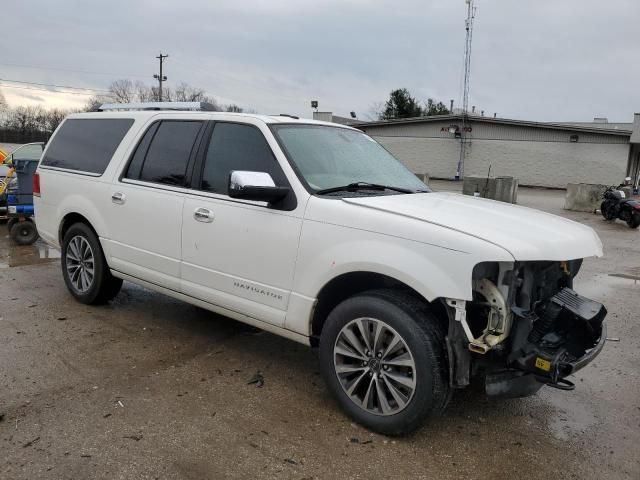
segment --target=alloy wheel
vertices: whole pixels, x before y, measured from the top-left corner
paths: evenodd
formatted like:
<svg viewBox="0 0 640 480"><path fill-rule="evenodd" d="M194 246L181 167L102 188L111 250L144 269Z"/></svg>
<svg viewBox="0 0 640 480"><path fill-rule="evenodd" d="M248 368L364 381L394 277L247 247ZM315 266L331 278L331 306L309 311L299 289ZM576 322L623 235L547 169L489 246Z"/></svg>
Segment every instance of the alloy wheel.
<svg viewBox="0 0 640 480"><path fill-rule="evenodd" d="M335 372L344 391L353 402L361 408L372 414L385 416L395 414L407 407L412 398L416 388L415 373L415 363L408 345L398 332L381 320L365 317L350 321L342 328L337 336L334 346L334 362Z"/></svg>
<svg viewBox="0 0 640 480"><path fill-rule="evenodd" d="M71 283L76 290L81 293L87 292L92 286L95 275L94 253L87 239L80 234L71 238L66 250L66 268L68 277Z"/></svg>

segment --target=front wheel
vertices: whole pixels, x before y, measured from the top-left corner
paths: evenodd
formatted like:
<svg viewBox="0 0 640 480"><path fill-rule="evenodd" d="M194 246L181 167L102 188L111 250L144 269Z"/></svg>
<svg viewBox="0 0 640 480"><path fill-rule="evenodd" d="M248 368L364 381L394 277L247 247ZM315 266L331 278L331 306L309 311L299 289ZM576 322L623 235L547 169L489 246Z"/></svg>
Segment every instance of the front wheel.
<svg viewBox="0 0 640 480"><path fill-rule="evenodd" d="M107 302L116 296L122 285L122 280L111 275L98 239L96 235L90 227L82 223L76 223L69 228L63 237L61 261L64 280L71 294L79 301L86 304L99 304Z"/></svg>
<svg viewBox="0 0 640 480"><path fill-rule="evenodd" d="M449 390L444 329L437 318L431 313L426 304L405 293L389 290L376 290L360 294L343 301L330 313L322 332L320 342L320 370L331 392L345 411L357 422L374 431L389 435L406 434L418 428L427 418L439 414L449 401Z"/></svg>
<svg viewBox="0 0 640 480"><path fill-rule="evenodd" d="M639 227L640 225L640 212L634 212L629 219L628 221L627 219L627 224L630 228L635 229Z"/></svg>
<svg viewBox="0 0 640 480"><path fill-rule="evenodd" d="M601 204L601 213L603 217L607 220L614 220L615 218L615 212L614 214L613 209L610 205L608 201L603 201Z"/></svg>

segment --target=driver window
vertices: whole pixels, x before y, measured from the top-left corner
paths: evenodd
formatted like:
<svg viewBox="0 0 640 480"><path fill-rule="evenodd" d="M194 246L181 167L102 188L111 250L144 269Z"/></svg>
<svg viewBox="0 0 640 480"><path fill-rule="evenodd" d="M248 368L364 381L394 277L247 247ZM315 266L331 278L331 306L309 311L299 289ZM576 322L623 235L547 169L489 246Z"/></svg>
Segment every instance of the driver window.
<svg viewBox="0 0 640 480"><path fill-rule="evenodd" d="M252 125L220 122L215 125L205 159L202 176L201 190L223 194L227 194L230 171L236 170L262 172L269 173L277 186L284 186L288 185L286 178L261 131Z"/></svg>

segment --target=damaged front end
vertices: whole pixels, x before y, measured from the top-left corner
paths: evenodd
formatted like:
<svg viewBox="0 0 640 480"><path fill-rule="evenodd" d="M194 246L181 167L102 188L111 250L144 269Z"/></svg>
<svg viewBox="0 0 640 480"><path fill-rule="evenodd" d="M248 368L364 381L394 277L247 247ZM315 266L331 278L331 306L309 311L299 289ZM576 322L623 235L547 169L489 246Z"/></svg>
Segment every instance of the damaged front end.
<svg viewBox="0 0 640 480"><path fill-rule="evenodd" d="M573 280L581 265L582 260L559 262L544 261L508 263L482 263L476 266L473 273L473 301L445 299L450 320L447 341L452 387L465 387L471 383L472 378L483 378L488 395L523 396L534 393L544 384L567 390L575 387L566 377L593 361L603 348L606 336L605 306L581 296L572 290Z"/></svg>

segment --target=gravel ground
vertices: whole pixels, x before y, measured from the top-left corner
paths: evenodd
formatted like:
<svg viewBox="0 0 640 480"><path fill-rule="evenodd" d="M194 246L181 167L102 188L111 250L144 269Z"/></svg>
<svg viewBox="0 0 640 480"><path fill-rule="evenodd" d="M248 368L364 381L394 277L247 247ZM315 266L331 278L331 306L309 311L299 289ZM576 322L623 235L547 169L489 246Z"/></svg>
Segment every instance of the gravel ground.
<svg viewBox="0 0 640 480"><path fill-rule="evenodd" d="M620 222L608 223L593 214L562 212L562 192L521 189L520 203L556 213L594 226L605 243L605 257L586 261L576 281L576 289L608 306L609 337L616 337L593 364L576 375L577 390L569 393L547 388L531 398L515 400L490 400L477 392L466 391L456 394L445 414L407 438L385 438L353 424L332 401L319 376L316 356L310 349L127 283L115 301L104 307L88 307L73 301L64 286L56 253L45 246L14 247L1 229L0 241L0 479L74 478L170 479L275 478L307 479L318 478L431 478L444 479L507 478L640 479L640 366L639 283L610 274L640 275L640 234ZM260 370L266 381L261 389L247 382ZM436 187L448 188L452 185L436 182Z"/></svg>

